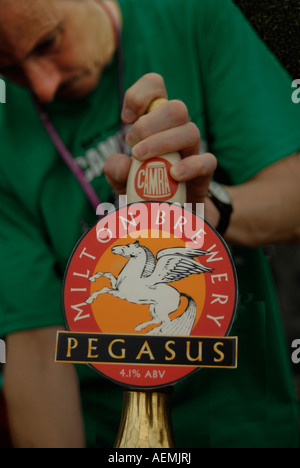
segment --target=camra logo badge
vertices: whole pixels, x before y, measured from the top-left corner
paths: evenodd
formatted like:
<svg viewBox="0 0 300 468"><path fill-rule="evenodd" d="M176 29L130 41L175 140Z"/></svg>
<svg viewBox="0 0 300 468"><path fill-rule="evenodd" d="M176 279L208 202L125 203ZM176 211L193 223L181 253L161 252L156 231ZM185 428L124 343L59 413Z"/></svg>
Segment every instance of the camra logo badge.
<svg viewBox="0 0 300 468"><path fill-rule="evenodd" d="M146 388L165 386L176 382L200 367L236 367L236 340L227 338L234 318L237 296L236 275L229 251L223 241L202 218L178 205L154 202L129 205L106 216L80 241L71 258L66 273L64 288L64 308L68 332L60 334L57 350L58 361L87 363L110 379L127 387Z"/></svg>
<svg viewBox="0 0 300 468"><path fill-rule="evenodd" d="M147 201L156 200L165 201L173 198L177 191L178 185L170 175L171 163L167 160L160 158L154 158L150 161L143 163L137 172L135 180L135 188L136 192L141 199Z"/></svg>

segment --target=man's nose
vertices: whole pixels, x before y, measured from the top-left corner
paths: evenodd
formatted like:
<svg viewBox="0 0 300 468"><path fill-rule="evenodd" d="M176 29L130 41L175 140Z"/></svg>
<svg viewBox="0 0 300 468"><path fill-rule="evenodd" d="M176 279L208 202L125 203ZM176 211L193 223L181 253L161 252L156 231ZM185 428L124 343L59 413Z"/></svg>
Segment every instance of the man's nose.
<svg viewBox="0 0 300 468"><path fill-rule="evenodd" d="M51 102L54 98L57 91L59 87L62 82L62 78L60 73L56 66L51 61L42 58L38 59L34 58L29 58L26 62L23 67L29 86L32 91L42 103L47 103Z"/></svg>

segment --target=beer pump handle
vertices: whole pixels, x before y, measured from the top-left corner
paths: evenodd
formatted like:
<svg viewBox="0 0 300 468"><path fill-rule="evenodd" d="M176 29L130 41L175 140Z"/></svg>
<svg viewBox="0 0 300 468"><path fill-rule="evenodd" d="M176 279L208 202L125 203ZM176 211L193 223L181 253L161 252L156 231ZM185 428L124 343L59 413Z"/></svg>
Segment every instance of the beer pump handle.
<svg viewBox="0 0 300 468"><path fill-rule="evenodd" d="M161 156L158 158L154 158L145 162L140 162L133 158L127 184L127 203L150 201L156 201L185 204L186 200L186 183L178 183L171 177L170 168L182 159L180 153L176 152ZM167 102L165 98L157 98L148 106L147 113L151 112Z"/></svg>
<svg viewBox="0 0 300 468"><path fill-rule="evenodd" d="M172 424L171 411L171 394L172 388L163 389L149 391L135 390L124 392L123 413L115 448L175 448ZM182 159L179 153L172 153L141 162L132 157L132 163L127 184L127 204L131 203L152 201L179 203L183 205L186 201L186 183L178 183L171 178L170 168ZM154 99L148 108L146 113L151 112L167 102L165 98Z"/></svg>

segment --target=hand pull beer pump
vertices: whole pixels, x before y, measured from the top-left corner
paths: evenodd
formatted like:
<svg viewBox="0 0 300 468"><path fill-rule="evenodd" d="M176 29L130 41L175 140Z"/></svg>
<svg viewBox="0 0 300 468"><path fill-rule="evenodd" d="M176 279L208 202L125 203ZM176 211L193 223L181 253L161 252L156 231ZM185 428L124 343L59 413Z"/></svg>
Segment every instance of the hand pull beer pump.
<svg viewBox="0 0 300 468"><path fill-rule="evenodd" d="M123 411L120 428L115 447L120 448L171 448L175 447L172 425L171 408L171 402L172 386L164 389L150 390L124 391ZM180 161L181 157L179 153L171 153L149 161L142 163L134 159L132 163L127 186L127 195L128 203L132 203L147 199L155 202L155 196L162 197L165 202L185 204L186 200L186 183L177 183L171 178L170 167ZM143 199L139 190L139 181L143 179L137 175L141 169L144 180L146 176L148 182L146 192ZM163 98L157 98L150 105L147 111L148 113L165 104L167 100ZM175 189L168 191L167 184L172 184Z"/></svg>
<svg viewBox="0 0 300 468"><path fill-rule="evenodd" d="M171 414L171 394L175 384L203 367L235 369L237 365L237 338L228 336L235 316L238 294L236 271L228 248L221 237L202 217L183 206L186 201L186 185L177 183L171 176L171 167L182 159L179 153L172 153L143 162L133 160L127 187L129 204L105 215L79 242L70 259L64 281L64 307L67 331L58 333L56 348L56 362L88 364L104 376L124 388L123 411L115 448L175 448ZM148 113L166 103L166 99L157 99L149 106ZM144 240L134 242L136 234ZM149 221L154 224L149 230ZM218 288L222 285L222 295Z"/></svg>

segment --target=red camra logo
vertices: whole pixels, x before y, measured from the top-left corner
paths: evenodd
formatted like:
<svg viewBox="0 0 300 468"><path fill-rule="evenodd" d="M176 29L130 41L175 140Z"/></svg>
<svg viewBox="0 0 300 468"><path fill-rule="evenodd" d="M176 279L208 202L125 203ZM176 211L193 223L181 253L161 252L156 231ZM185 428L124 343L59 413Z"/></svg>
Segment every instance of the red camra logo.
<svg viewBox="0 0 300 468"><path fill-rule="evenodd" d="M174 181L170 174L170 170L172 166L170 162L161 158L155 158L150 161L146 161L137 172L135 180L135 190L140 198L147 201L155 200L166 201L174 197L178 188L178 183Z"/></svg>

